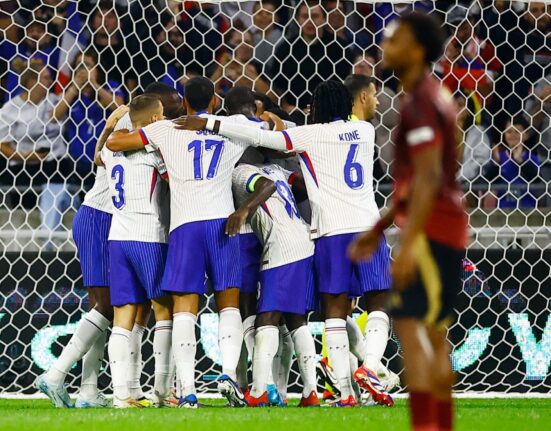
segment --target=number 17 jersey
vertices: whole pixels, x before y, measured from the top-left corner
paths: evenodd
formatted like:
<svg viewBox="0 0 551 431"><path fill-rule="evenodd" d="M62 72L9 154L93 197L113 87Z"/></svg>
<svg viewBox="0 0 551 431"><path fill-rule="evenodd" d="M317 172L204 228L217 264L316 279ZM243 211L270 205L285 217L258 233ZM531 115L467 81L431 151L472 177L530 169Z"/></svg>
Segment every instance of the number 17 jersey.
<svg viewBox="0 0 551 431"><path fill-rule="evenodd" d="M199 132L175 129L171 121L167 120L161 120L144 127L140 132L147 151L159 150L164 160L170 180L171 198L171 209L170 232L187 223L227 218L234 210L234 205L232 193L232 173L237 162L249 145L242 142L236 142L222 136L206 131Z"/></svg>

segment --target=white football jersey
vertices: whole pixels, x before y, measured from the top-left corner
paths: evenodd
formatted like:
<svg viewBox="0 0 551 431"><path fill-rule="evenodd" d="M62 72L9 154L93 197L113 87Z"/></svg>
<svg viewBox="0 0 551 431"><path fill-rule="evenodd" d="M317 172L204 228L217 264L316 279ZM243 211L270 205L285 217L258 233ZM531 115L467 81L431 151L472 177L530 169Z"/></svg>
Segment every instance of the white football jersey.
<svg viewBox="0 0 551 431"><path fill-rule="evenodd" d="M241 141L234 140L206 131L189 131L175 129L171 121L163 120L151 124L140 130L148 151L159 150L165 162L170 180L172 213L170 231L184 224L191 222L226 218L235 210L232 192L232 173L236 164L249 145ZM247 124L262 124L247 122ZM235 122L240 120L230 119Z"/></svg>
<svg viewBox="0 0 551 431"><path fill-rule="evenodd" d="M252 144L287 152L295 151L299 154L302 172L304 177L312 210L311 227L311 238L364 231L371 228L380 218L379 211L375 201L373 185L374 141L375 134L374 128L370 123L363 121L346 121L338 120L330 123L301 126L281 132L263 131L222 121L219 133L234 139L245 140Z"/></svg>
<svg viewBox="0 0 551 431"><path fill-rule="evenodd" d="M152 242L163 243L168 242L168 230L170 215L170 195L168 185L162 178L166 173L164 162L158 152L149 153L145 151L113 152L104 147L101 154L107 173L113 209L113 216L108 240Z"/></svg>
<svg viewBox="0 0 551 431"><path fill-rule="evenodd" d="M291 190L291 184L292 173L275 164L268 164L256 166L241 164L233 172L233 192L239 207L245 202L253 191L250 186L257 177L264 177L274 182L277 189L255 212L250 219L250 225L263 245L262 265L261 270L273 268L299 261L314 255L314 244L309 235L309 226L301 217Z"/></svg>
<svg viewBox="0 0 551 431"><path fill-rule="evenodd" d="M113 205L111 199L111 195L109 191L109 184L105 168L101 166L98 166L93 186L86 194L82 204L111 214L113 210ZM117 123L114 129L115 131L123 129L131 130L132 126L130 118L127 112Z"/></svg>

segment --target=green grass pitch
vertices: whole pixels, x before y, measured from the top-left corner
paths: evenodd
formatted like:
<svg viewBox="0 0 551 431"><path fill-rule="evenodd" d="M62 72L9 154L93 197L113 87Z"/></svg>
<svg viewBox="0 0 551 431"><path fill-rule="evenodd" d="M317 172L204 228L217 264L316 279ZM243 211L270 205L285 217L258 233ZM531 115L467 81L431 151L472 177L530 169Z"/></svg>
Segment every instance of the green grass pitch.
<svg viewBox="0 0 551 431"><path fill-rule="evenodd" d="M217 430L228 431L265 431L342 431L355 430L362 431L375 430L388 431L408 430L407 406L405 400L398 400L395 408L370 407L349 409L322 408L299 409L294 407L282 408L235 409L224 408L222 400L204 400L205 403L214 407L195 410L165 409L116 410L112 409L54 409L47 400L16 400L0 399L0 431L88 431L170 431L174 430L207 431ZM457 431L540 431L551 430L551 399L459 399L457 403ZM298 400L290 400L293 405Z"/></svg>

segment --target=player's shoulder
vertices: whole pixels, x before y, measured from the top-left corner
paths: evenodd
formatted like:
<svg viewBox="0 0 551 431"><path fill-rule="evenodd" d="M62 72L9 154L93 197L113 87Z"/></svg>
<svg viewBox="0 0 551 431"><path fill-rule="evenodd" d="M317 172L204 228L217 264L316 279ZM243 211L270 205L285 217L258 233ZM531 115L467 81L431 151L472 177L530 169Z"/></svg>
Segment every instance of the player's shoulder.
<svg viewBox="0 0 551 431"><path fill-rule="evenodd" d="M129 113L125 113L119 120L116 125L114 130L121 130L123 129L132 130L132 124Z"/></svg>
<svg viewBox="0 0 551 431"><path fill-rule="evenodd" d="M257 166L246 163L241 163L233 169L232 177L234 183L241 183L246 181L252 175L259 174L259 170Z"/></svg>

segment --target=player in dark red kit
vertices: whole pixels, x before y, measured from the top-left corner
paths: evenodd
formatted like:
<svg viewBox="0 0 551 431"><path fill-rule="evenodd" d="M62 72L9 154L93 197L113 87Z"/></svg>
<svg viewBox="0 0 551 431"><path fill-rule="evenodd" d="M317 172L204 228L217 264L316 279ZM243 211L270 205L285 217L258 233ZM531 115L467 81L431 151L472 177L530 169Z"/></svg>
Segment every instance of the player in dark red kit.
<svg viewBox="0 0 551 431"><path fill-rule="evenodd" d="M410 393L410 406L413 428L417 431L447 431L453 429L453 413L451 392L454 378L449 357L449 345L446 339L446 327L454 320L454 300L461 289L461 261L464 256L467 237L467 218L462 202L462 195L456 177L458 167L455 112L451 99L441 89L441 84L430 72L430 66L442 53L445 37L438 21L427 15L413 13L401 18L391 30L383 44L383 63L399 77L405 93L401 106L401 120L394 134L396 149L394 166L395 186L395 200L392 208L371 231L358 238L349 251L353 260L368 259L384 230L394 222L401 228L399 249L396 253L393 268L394 285L390 304L396 331L402 345L407 382Z"/></svg>

